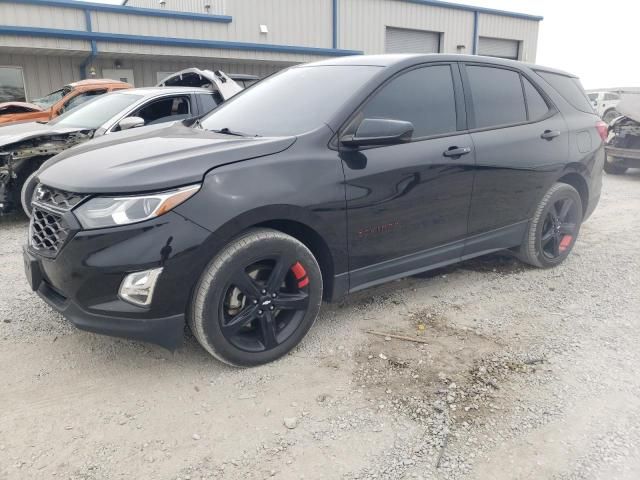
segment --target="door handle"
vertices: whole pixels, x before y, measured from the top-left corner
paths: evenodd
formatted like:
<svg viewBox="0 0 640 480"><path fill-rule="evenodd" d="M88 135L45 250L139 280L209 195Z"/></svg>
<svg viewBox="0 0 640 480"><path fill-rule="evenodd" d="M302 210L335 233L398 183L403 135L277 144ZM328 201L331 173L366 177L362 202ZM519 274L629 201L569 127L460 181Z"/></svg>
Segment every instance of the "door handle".
<svg viewBox="0 0 640 480"><path fill-rule="evenodd" d="M446 157L459 157L463 155L469 154L471 152L471 148L469 147L460 147L452 146L447 149L443 154Z"/></svg>
<svg viewBox="0 0 640 480"><path fill-rule="evenodd" d="M550 130L546 130L541 134L541 138L550 141L557 137L561 135L561 131Z"/></svg>

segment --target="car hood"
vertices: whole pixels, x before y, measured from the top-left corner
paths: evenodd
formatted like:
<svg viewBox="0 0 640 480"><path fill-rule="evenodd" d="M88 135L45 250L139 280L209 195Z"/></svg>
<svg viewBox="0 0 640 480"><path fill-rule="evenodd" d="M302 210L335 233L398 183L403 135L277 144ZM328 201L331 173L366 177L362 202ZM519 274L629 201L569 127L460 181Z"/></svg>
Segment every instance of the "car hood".
<svg viewBox="0 0 640 480"><path fill-rule="evenodd" d="M71 127L59 127L53 126L47 123L29 122L21 122L4 126L0 126L0 152L5 146L28 140L45 136L62 135L89 130L85 128Z"/></svg>
<svg viewBox="0 0 640 480"><path fill-rule="evenodd" d="M223 99L227 100L236 94L243 90L243 88L223 72L219 70L214 71L195 68L189 68L175 73L165 78L155 86L161 87L167 86L209 87L210 89L219 91Z"/></svg>
<svg viewBox="0 0 640 480"><path fill-rule="evenodd" d="M11 107L15 107L20 108L25 110L22 112L15 112L18 113L23 113L43 111L43 108L37 105L31 103L25 102L12 101L8 102L0 102L0 115L6 114L6 110Z"/></svg>
<svg viewBox="0 0 640 480"><path fill-rule="evenodd" d="M58 155L44 164L38 177L40 182L57 189L78 193L98 194L109 193L115 194L157 191L202 181L206 172L216 167L243 160L274 154L287 149L295 142L296 137L240 137L216 133L186 126L179 122L163 128L142 128L104 136L77 146Z"/></svg>

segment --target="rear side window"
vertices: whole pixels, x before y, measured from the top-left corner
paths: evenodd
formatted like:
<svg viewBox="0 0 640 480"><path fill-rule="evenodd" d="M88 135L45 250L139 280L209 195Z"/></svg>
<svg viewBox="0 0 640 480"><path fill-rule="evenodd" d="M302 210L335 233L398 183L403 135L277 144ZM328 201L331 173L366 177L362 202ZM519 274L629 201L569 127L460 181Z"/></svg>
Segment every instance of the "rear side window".
<svg viewBox="0 0 640 480"><path fill-rule="evenodd" d="M567 76L543 71L536 71L543 78L575 108L586 113L594 113L592 106L588 99L580 82L577 78Z"/></svg>
<svg viewBox="0 0 640 480"><path fill-rule="evenodd" d="M208 113L216 107L220 103L221 103L217 97L219 97L219 92L214 92L210 94L206 94L198 95L202 105L202 114Z"/></svg>
<svg viewBox="0 0 640 480"><path fill-rule="evenodd" d="M466 68L469 81L475 116L475 128L482 128L526 122L527 116L522 86L519 73L511 70L491 67L467 66Z"/></svg>
<svg viewBox="0 0 640 480"><path fill-rule="evenodd" d="M617 94L611 93L606 93L604 96L604 100L607 101L612 101L619 100L619 96Z"/></svg>
<svg viewBox="0 0 640 480"><path fill-rule="evenodd" d="M523 77L522 77L528 112L528 120L533 121L538 120L547 114L549 110L547 103L537 89L532 85L530 81Z"/></svg>
<svg viewBox="0 0 640 480"><path fill-rule="evenodd" d="M455 99L452 74L450 66L446 65L418 68L395 78L382 88L364 108L361 114L361 118L381 118L408 121L412 122L414 129L413 137L418 138L452 132L456 131L456 118Z"/></svg>

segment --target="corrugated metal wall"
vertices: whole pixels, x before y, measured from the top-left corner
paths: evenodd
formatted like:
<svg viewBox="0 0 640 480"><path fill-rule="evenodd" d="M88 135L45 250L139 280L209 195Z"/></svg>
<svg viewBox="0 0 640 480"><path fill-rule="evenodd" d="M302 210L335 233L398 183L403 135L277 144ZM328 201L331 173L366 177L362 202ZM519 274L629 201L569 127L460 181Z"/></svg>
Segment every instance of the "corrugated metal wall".
<svg viewBox="0 0 640 480"><path fill-rule="evenodd" d="M189 12L198 13L225 14L224 10L225 0L164 0L166 1L164 9L168 10ZM159 0L128 0L126 6L146 8L160 8L161 6ZM211 7L208 13L205 7L207 3Z"/></svg>
<svg viewBox="0 0 640 480"><path fill-rule="evenodd" d="M462 45L466 46L465 53L471 53L472 49L474 16L473 12L464 11L394 0L339 0L339 48L362 50L368 54L384 53L385 31L385 26L423 30L442 33L441 44L441 52L457 53L457 46Z"/></svg>
<svg viewBox="0 0 640 480"><path fill-rule="evenodd" d="M519 60L531 63L535 62L537 50L538 29L539 25L538 22L517 18L486 14L481 14L479 18L479 36L504 39L519 40L520 44Z"/></svg>

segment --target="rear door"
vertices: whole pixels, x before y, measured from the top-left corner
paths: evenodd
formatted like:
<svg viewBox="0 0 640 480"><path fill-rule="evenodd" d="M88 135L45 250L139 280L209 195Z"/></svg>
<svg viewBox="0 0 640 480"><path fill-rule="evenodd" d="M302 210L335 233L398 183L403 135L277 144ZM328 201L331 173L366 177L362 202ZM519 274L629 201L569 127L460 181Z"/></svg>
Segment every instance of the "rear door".
<svg viewBox="0 0 640 480"><path fill-rule="evenodd" d="M506 248L519 244L528 220L532 217L535 207L557 172L565 164L568 153L568 132L564 119L543 92L531 80L517 70L485 64L465 64L462 69L472 141L475 147L477 167L474 183L469 220L469 234L472 238L466 243L465 254L502 247Z"/></svg>
<svg viewBox="0 0 640 480"><path fill-rule="evenodd" d="M429 64L398 74L379 89L356 114L343 133L348 133L366 118L383 118L413 122L414 130L412 141L399 144L340 151L345 170L348 217L348 231L352 289L365 286L435 264L451 261L460 257L464 238L467 232L467 220L473 177L474 156L471 139L466 131L463 97L457 64ZM444 156L453 147L466 152L457 156Z"/></svg>

